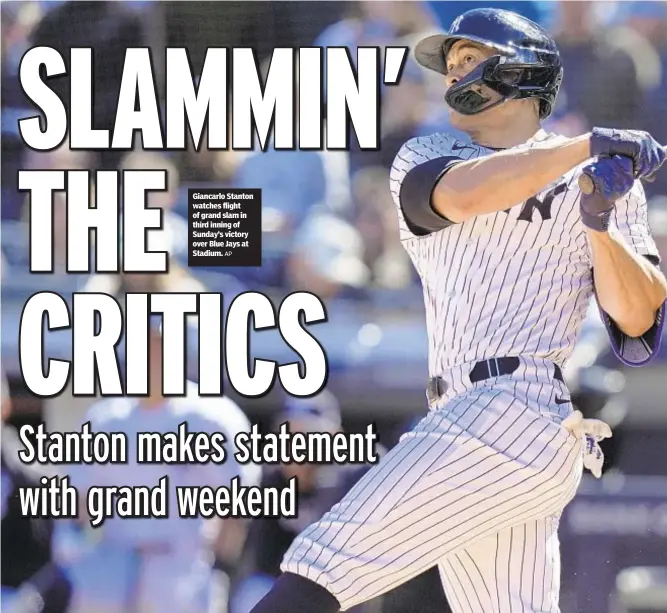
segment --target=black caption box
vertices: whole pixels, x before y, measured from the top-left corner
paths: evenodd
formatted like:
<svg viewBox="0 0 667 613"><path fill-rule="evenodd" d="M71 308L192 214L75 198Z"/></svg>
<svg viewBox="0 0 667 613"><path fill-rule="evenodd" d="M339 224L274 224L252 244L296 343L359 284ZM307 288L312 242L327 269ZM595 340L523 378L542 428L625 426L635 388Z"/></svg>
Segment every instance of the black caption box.
<svg viewBox="0 0 667 613"><path fill-rule="evenodd" d="M188 265L192 267L259 267L262 263L262 210L260 189L208 188L188 189L188 216L189 244Z"/></svg>

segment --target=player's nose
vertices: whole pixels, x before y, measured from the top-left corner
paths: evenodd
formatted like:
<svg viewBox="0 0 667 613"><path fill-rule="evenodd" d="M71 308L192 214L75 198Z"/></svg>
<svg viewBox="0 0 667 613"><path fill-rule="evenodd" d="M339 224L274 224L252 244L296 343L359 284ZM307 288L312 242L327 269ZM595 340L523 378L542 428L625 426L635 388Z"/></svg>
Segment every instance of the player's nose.
<svg viewBox="0 0 667 613"><path fill-rule="evenodd" d="M449 71L445 78L447 88L451 87L460 80L461 76L459 75L454 71Z"/></svg>
<svg viewBox="0 0 667 613"><path fill-rule="evenodd" d="M465 76L466 72L461 66L456 66L450 69L449 69L445 77L447 87L450 87L461 80Z"/></svg>

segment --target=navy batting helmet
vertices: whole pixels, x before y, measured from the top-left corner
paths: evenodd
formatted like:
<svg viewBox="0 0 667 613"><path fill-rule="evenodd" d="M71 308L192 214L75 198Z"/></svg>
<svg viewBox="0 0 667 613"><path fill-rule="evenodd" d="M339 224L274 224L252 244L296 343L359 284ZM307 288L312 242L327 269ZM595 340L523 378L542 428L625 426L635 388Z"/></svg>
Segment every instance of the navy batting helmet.
<svg viewBox="0 0 667 613"><path fill-rule="evenodd" d="M516 13L500 9L480 8L468 11L456 19L446 34L430 36L419 42L415 50L416 59L423 66L446 76L447 72L446 56L453 44L460 40L467 40L495 49L498 53L480 64L467 76L449 88L445 98L449 106L461 114L472 115L483 111L509 99L536 98L540 99L540 117L545 120L550 114L562 82L563 70L559 52L555 42L538 24ZM500 95L500 99L496 96L489 95L485 87Z"/></svg>

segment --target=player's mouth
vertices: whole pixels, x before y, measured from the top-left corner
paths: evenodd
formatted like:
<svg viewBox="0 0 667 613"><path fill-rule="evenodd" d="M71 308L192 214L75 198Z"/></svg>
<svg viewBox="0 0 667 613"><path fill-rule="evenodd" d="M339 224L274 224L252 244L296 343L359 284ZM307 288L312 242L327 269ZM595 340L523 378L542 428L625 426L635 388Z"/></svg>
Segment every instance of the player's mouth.
<svg viewBox="0 0 667 613"><path fill-rule="evenodd" d="M447 101L458 113L465 115L471 115L477 113L491 101L491 97L483 95L481 91L477 91L473 89L467 89L460 92L454 92Z"/></svg>

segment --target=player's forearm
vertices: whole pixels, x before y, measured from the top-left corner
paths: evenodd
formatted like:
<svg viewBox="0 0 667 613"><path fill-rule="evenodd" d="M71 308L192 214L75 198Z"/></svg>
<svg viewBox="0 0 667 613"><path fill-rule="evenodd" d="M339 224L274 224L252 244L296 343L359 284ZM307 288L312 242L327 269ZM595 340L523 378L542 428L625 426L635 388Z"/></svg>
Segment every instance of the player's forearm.
<svg viewBox="0 0 667 613"><path fill-rule="evenodd" d="M652 327L655 321L656 313L667 297L667 282L663 274L645 258L633 252L617 231L597 232L591 230L588 232L592 250L595 286L599 304L625 334L632 337L639 337Z"/></svg>
<svg viewBox="0 0 667 613"><path fill-rule="evenodd" d="M576 166L590 158L590 134L561 141L556 144L550 142L540 143L529 149L521 148L498 152L485 157L456 164L440 180L433 191L432 205L439 214L454 222L462 222L474 216L501 211L521 203L539 192Z"/></svg>

